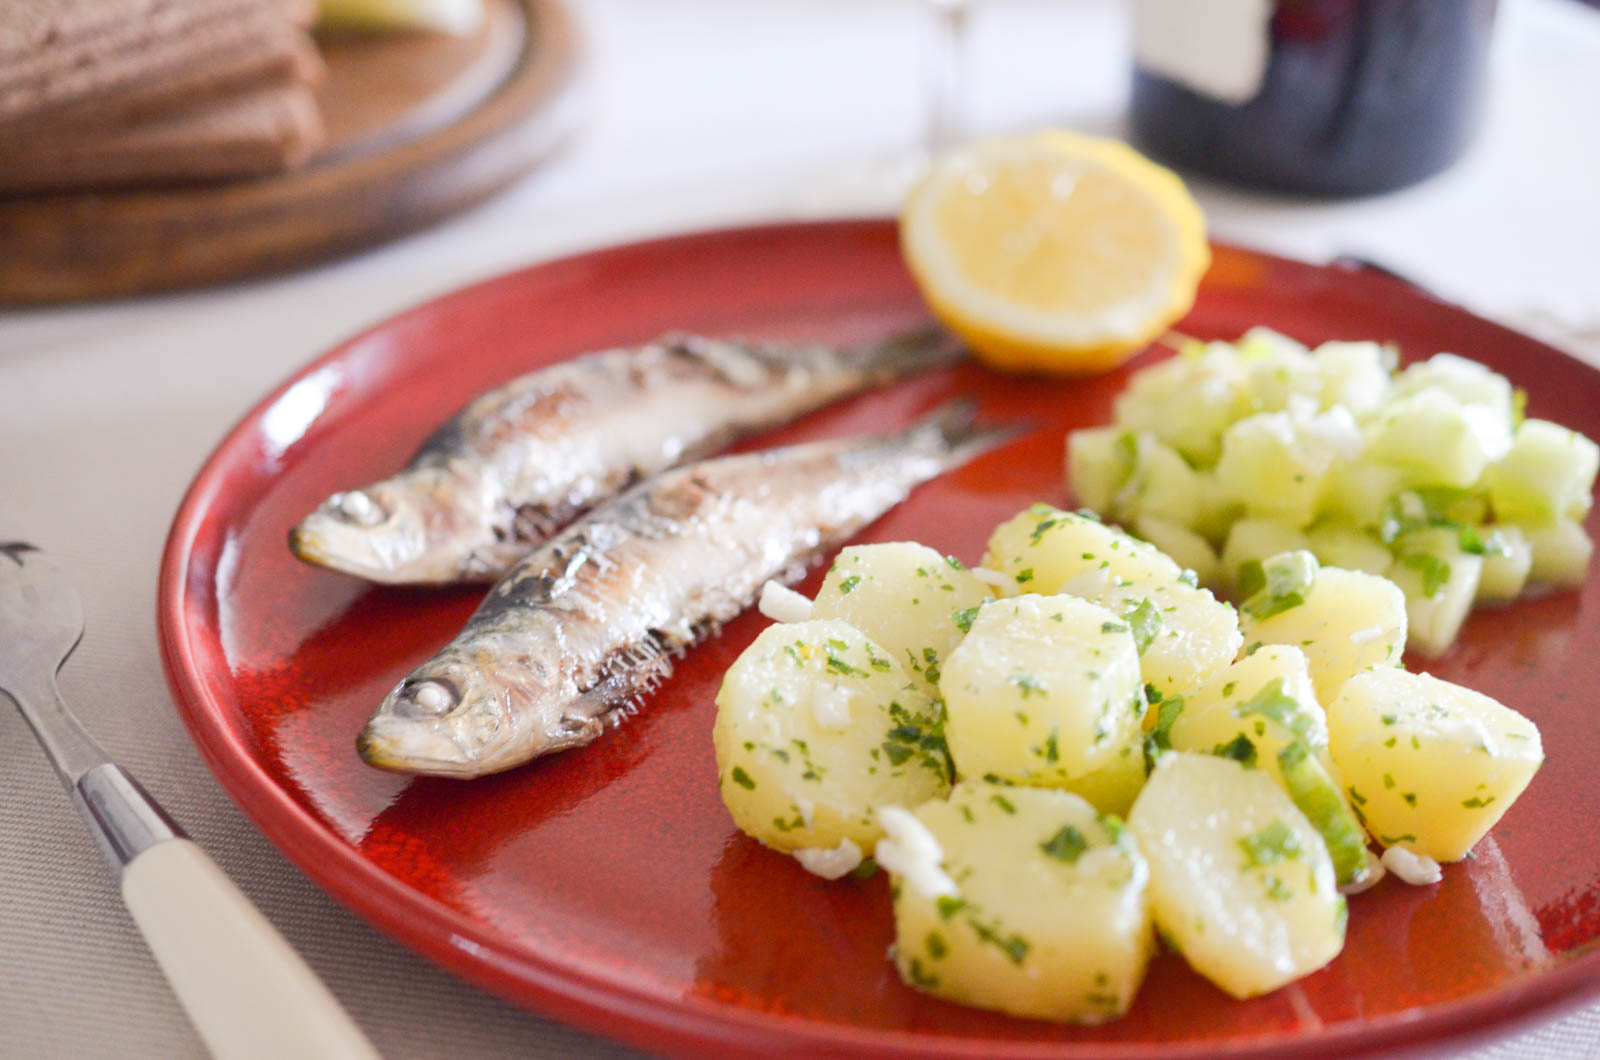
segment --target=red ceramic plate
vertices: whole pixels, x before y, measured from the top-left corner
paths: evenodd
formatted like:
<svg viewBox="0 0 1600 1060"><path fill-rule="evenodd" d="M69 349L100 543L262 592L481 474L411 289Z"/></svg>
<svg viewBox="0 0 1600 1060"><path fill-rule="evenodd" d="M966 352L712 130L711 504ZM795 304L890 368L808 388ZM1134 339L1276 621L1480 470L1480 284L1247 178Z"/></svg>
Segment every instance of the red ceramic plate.
<svg viewBox="0 0 1600 1060"><path fill-rule="evenodd" d="M262 402L211 456L177 515L163 564L159 612L166 666L184 721L221 782L271 839L313 879L384 931L488 990L600 1033L663 1052L1059 1057L1231 1056L1378 1049L1488 1032L1589 995L1600 982L1600 841L1591 825L1600 797L1600 732L1590 702L1600 678L1600 573L1584 589L1472 617L1457 650L1430 669L1511 703L1539 723L1550 758L1533 786L1470 861L1447 868L1442 884L1414 889L1390 880L1352 902L1348 946L1328 968L1262 999L1233 1002L1169 954L1158 957L1130 1015L1101 1029L1058 1027L947 1004L902 987L884 954L892 935L885 879L824 883L737 833L719 800L709 734L720 675L766 622L749 614L691 654L640 715L591 746L476 782L402 778L365 767L352 739L385 690L447 640L475 607L478 592L380 589L297 563L285 548L286 529L328 492L391 474L438 422L483 388L582 351L646 339L668 329L851 341L884 333L924 318L887 221L733 230L616 248L532 268L449 295L384 323L321 358ZM1260 322L1310 342L1340 337L1393 339L1411 357L1449 349L1485 362L1529 391L1531 411L1600 437L1600 374L1556 351L1377 275L1316 267L1222 246L1183 331L1229 338ZM1066 502L1060 459L1067 429L1104 422L1127 371L1077 383L1008 378L969 365L854 399L763 440L779 442L891 428L955 394L975 394L987 419L1032 423L1025 438L925 487L862 535L863 540L915 539L975 561L992 526L1033 501Z"/></svg>

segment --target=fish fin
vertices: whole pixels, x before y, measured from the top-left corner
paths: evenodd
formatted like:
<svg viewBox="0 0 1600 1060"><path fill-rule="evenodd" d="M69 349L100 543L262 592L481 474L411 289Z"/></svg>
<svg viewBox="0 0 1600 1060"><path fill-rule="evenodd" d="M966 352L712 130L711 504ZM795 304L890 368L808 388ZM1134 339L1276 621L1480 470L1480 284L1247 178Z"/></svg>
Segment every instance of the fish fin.
<svg viewBox="0 0 1600 1060"><path fill-rule="evenodd" d="M617 724L640 708L643 698L671 676L674 669L674 659L683 652L665 647L652 636L617 651L597 681L589 688L572 699L564 713L563 723L579 724L579 719Z"/></svg>
<svg viewBox="0 0 1600 1060"><path fill-rule="evenodd" d="M719 339L683 332L669 332L656 341L673 354L699 360L733 386L743 388L759 387L799 367L826 367L830 371L844 370L859 374L857 386L884 383L965 360L967 352L963 343L949 332L932 323L900 332L864 345L842 349L828 345L768 343L737 338Z"/></svg>
<svg viewBox="0 0 1600 1060"><path fill-rule="evenodd" d="M621 651L609 669L610 674L635 681L656 680L670 675L673 659L681 656L686 645L672 646L659 635L652 635Z"/></svg>
<svg viewBox="0 0 1600 1060"><path fill-rule="evenodd" d="M714 639L720 635L724 620L722 616L714 613L703 619L692 627L692 640L679 646L675 654L679 657L686 653L689 647L707 640Z"/></svg>
<svg viewBox="0 0 1600 1060"><path fill-rule="evenodd" d="M603 730L607 720L612 719L617 723L638 708L632 682L607 678L569 700L564 710L560 723L564 731L583 736L581 743L589 742Z"/></svg>
<svg viewBox="0 0 1600 1060"><path fill-rule="evenodd" d="M851 366L887 381L939 368L965 360L967 356L966 347L957 337L937 325L931 324L899 332L851 351Z"/></svg>
<svg viewBox="0 0 1600 1060"><path fill-rule="evenodd" d="M600 736L605 730L604 716L596 717L584 715L580 713L569 713L562 716L560 720L560 736L552 742L551 750L557 750L586 745Z"/></svg>
<svg viewBox="0 0 1600 1060"><path fill-rule="evenodd" d="M775 365L784 365L785 359L758 345L741 340L712 338L687 332L670 332L657 341L672 354L697 360L731 386L742 389L756 388L770 383Z"/></svg>
<svg viewBox="0 0 1600 1060"><path fill-rule="evenodd" d="M990 427L974 426L978 404L973 398L959 398L937 407L899 434L884 439L890 444L911 446L932 451L944 471L959 466L990 450L1008 443L1033 429L1031 424L1006 424Z"/></svg>
<svg viewBox="0 0 1600 1060"><path fill-rule="evenodd" d="M530 548L550 539L570 520L570 513L565 513L565 519L542 503L525 503L512 510L509 526L502 530L497 528L496 533L504 533L514 541L527 543Z"/></svg>

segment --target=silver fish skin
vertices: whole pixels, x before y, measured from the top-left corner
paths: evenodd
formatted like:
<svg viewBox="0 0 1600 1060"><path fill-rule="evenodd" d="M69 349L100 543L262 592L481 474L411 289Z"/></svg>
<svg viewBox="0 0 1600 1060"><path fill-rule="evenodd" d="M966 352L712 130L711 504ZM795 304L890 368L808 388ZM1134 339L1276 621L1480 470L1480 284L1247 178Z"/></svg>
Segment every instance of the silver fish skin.
<svg viewBox="0 0 1600 1060"><path fill-rule="evenodd" d="M545 754L587 744L637 708L640 698L670 673L672 658L747 608L767 579L796 580L811 562L904 499L912 488L1014 436L1014 429L974 429L972 403L962 400L943 407L899 434L834 440L714 459L665 472L580 520L523 559L495 585L459 635L389 692L356 741L365 762L396 772L468 778L508 769Z"/></svg>
<svg viewBox="0 0 1600 1060"><path fill-rule="evenodd" d="M957 359L960 346L934 328L893 336L875 345L848 350L818 345L774 345L675 335L638 347L598 352L528 374L476 398L435 432L403 471L388 479L331 496L290 531L290 549L305 561L385 584L448 584L492 581L574 517L660 470L708 455L748 434L781 424L837 399Z"/></svg>

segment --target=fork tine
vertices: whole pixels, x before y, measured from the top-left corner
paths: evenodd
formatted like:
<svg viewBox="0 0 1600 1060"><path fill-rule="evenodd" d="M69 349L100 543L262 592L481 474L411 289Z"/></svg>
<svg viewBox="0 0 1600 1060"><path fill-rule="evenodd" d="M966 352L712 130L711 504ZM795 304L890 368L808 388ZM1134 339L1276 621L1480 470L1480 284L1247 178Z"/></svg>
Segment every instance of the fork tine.
<svg viewBox="0 0 1600 1060"><path fill-rule="evenodd" d="M0 560L0 690L20 709L69 790L87 770L104 761L106 757L62 703L55 682L56 674L75 650L84 632L83 602L69 579L44 550L23 541L0 542L0 553L15 566Z"/></svg>
<svg viewBox="0 0 1600 1060"><path fill-rule="evenodd" d="M36 699L51 687L48 682L76 648L84 631L83 601L69 578L48 553L27 541L0 542L0 615L0 686L14 697L23 692Z"/></svg>

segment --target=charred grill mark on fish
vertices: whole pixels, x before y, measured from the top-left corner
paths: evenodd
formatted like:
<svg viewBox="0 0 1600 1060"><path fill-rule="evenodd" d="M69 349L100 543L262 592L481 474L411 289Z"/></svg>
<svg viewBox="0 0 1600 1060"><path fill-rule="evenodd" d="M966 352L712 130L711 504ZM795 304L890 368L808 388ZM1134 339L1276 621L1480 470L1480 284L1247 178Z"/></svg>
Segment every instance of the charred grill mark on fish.
<svg viewBox="0 0 1600 1060"><path fill-rule="evenodd" d="M641 347L593 353L522 377L477 397L430 436L406 468L392 478L332 495L290 532L290 548L306 561L388 584L443 584L492 580L578 515L667 467L707 455L750 433L781 424L837 399L906 375L948 364L959 355L955 343L931 328L855 350L815 346L758 344L674 334Z"/></svg>
<svg viewBox="0 0 1600 1060"><path fill-rule="evenodd" d="M670 674L673 659L749 606L767 578L793 581L815 560L902 500L913 487L1012 437L1011 429L974 429L971 403L957 401L896 435L828 441L715 459L663 473L586 516L522 560L495 585L459 635L391 691L362 732L357 746L366 762L388 770L468 778L513 767L539 756L586 743L639 707L642 698Z"/></svg>

